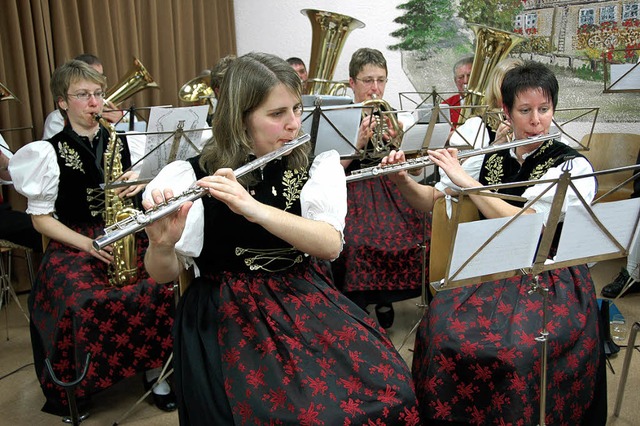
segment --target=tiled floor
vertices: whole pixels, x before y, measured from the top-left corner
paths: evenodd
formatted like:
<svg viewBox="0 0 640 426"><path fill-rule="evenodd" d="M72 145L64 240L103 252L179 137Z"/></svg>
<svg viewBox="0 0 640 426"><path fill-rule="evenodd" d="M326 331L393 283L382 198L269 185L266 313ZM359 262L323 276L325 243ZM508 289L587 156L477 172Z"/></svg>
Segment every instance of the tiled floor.
<svg viewBox="0 0 640 426"><path fill-rule="evenodd" d="M8 308L9 340L5 340L5 313L0 312L0 425L60 425L62 419L40 412L44 400L35 377L30 346L28 324L15 303L11 303ZM88 425L111 425L115 423L131 425L178 425L177 413L164 413L145 401L134 408L126 418L122 417L144 392L141 379L137 377L122 382L95 398L90 417L81 424ZM623 348L618 355L610 359L612 369L608 370L609 401L609 425L628 426L639 424L640 412L640 354L635 353L632 360L620 417L612 416L619 378L626 349ZM388 330L390 337L410 366L412 357L413 337L412 329L417 323L423 312L419 297L394 304L396 315L394 326ZM622 259L598 263L591 269L598 290L615 276L624 263ZM629 326L640 319L640 293L635 293L616 301L618 307L625 316ZM20 299L24 305L26 296L22 295Z"/></svg>

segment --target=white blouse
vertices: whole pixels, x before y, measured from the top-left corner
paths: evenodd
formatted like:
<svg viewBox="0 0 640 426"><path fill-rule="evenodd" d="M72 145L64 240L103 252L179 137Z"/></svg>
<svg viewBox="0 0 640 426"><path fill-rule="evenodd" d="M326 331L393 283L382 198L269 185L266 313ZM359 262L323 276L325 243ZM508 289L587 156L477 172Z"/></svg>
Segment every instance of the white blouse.
<svg viewBox="0 0 640 426"><path fill-rule="evenodd" d="M16 190L28 199L26 213L34 215L52 214L55 210L55 203L57 199L60 173L55 151L50 142L46 141L34 141L24 146L15 153L9 164L9 170Z"/></svg>
<svg viewBox="0 0 640 426"><path fill-rule="evenodd" d="M309 219L326 222L343 234L347 209L347 195L345 174L340 162L338 151L330 150L317 155L309 171L309 178L303 187L300 197L301 202L302 216ZM175 248L177 253L182 257L187 265L191 265L193 258L198 257L203 247L204 231L204 208L201 199L197 199L189 211L183 233ZM143 195L144 199L151 200L150 192L154 189L162 190L170 187L176 196L188 189L197 179L194 170L188 161L177 160L167 165L160 172L147 186Z"/></svg>
<svg viewBox="0 0 640 426"><path fill-rule="evenodd" d="M572 168L569 174L573 177L593 173L593 167L585 157L576 157L548 170L544 175L540 177L540 180L556 179L560 177L566 164L571 161ZM594 199L597 190L595 177L590 178L574 179L573 184L588 204ZM544 219L546 223L557 187L555 185L530 207L538 213L544 213ZM462 165L463 169L474 179L478 180L485 155L478 155L467 158ZM548 188L549 183L540 183L527 188L521 196L531 201ZM569 188L562 207L562 213L564 214L568 206L573 206L582 204L573 189ZM443 193L447 187L457 191L460 189L447 178L441 177L441 180L434 187ZM515 148L510 148L511 157L515 158ZM536 150L529 154L533 154Z"/></svg>

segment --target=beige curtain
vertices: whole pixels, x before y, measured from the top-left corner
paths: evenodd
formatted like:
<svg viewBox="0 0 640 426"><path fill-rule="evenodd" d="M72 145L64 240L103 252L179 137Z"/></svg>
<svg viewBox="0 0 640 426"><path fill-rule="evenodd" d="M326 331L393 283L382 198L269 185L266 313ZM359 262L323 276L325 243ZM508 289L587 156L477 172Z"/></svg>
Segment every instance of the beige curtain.
<svg viewBox="0 0 640 426"><path fill-rule="evenodd" d="M236 52L233 0L18 0L2 2L0 17L0 80L20 101L0 101L0 132L14 151L27 143L41 138L45 119L55 106L49 90L50 75L56 67L82 53L91 53L100 57L110 86L114 86L132 69L134 58L139 58L160 89L145 89L124 101L121 107L145 107L157 105L185 106L178 98L178 91L184 83L200 74L203 70L212 68L220 58Z"/></svg>

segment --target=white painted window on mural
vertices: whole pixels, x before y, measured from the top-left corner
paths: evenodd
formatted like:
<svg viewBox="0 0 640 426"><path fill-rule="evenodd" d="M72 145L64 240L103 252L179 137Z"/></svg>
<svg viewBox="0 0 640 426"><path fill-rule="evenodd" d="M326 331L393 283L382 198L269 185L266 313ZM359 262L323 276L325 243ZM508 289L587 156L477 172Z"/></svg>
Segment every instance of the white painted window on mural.
<svg viewBox="0 0 640 426"><path fill-rule="evenodd" d="M529 29L536 28L537 26L537 14L535 13L529 13L531 14L526 14L525 19L525 29Z"/></svg>
<svg viewBox="0 0 640 426"><path fill-rule="evenodd" d="M580 10L579 21L579 25L590 25L595 24L595 10L593 9L582 9Z"/></svg>
<svg viewBox="0 0 640 426"><path fill-rule="evenodd" d="M600 20L599 18L600 23L609 22L615 22L616 18L616 6L605 6L600 8Z"/></svg>
<svg viewBox="0 0 640 426"><path fill-rule="evenodd" d="M637 19L640 17L639 14L639 4L637 3L630 3L632 4L627 4L623 5L623 10L622 19L624 20L633 19Z"/></svg>
<svg viewBox="0 0 640 426"><path fill-rule="evenodd" d="M514 29L521 29L522 27L522 15L517 15L514 20Z"/></svg>

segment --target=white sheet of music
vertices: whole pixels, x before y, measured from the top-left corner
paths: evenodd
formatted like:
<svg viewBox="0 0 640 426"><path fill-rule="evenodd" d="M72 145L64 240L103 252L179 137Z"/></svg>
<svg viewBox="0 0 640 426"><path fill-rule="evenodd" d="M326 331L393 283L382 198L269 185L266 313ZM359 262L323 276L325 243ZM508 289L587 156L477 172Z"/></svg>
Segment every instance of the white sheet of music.
<svg viewBox="0 0 640 426"><path fill-rule="evenodd" d="M544 221L544 216L540 213L519 216L515 221L505 228L477 254L473 258L465 267L461 269L462 265L505 224L509 221L511 217L481 220L459 224L453 248L449 277L454 281L523 268L531 267L533 263Z"/></svg>
<svg viewBox="0 0 640 426"><path fill-rule="evenodd" d="M316 155L329 150L335 150L342 156L347 156L355 154L356 150L355 146L362 113L362 104L352 104L354 105L321 106L321 114L316 137L315 154ZM316 107L304 107L302 115L302 127L305 133L311 134L313 125L313 112Z"/></svg>
<svg viewBox="0 0 640 426"><path fill-rule="evenodd" d="M601 230L589 215L584 206L570 206L567 210L561 235L559 241L557 253L554 259L557 262L586 258L599 255L614 253L619 251L615 245ZM640 198L595 204L592 209L597 218L614 238L624 247L628 250L635 230L635 225L640 213Z"/></svg>
<svg viewBox="0 0 640 426"><path fill-rule="evenodd" d="M640 89L640 63L635 63L631 64L610 64L611 84L608 90L636 90Z"/></svg>
<svg viewBox="0 0 640 426"><path fill-rule="evenodd" d="M209 105L200 105L187 107L171 108L156 107L151 108L147 132L168 132L160 134L149 134L146 139L145 154L140 178L155 177L168 162L174 141L174 136L169 132L175 132L181 122L184 133L179 142L179 146L176 151L176 159L184 160L196 155L201 151L204 141L202 137L202 130L194 130L208 127L206 121ZM186 140L185 135L196 146L194 147Z"/></svg>

